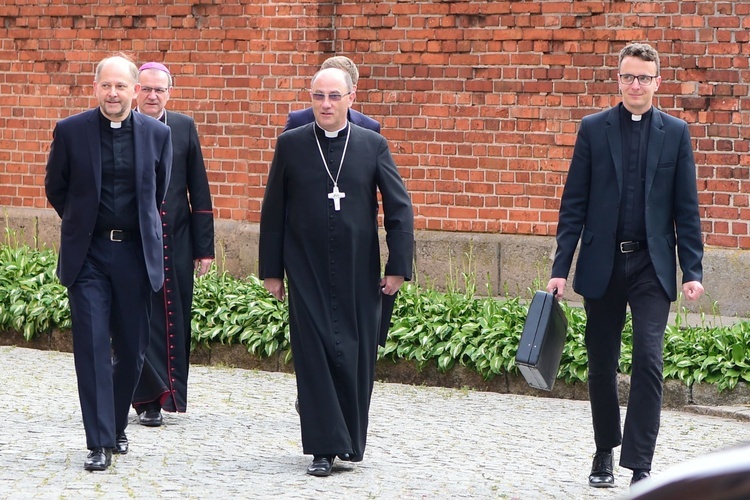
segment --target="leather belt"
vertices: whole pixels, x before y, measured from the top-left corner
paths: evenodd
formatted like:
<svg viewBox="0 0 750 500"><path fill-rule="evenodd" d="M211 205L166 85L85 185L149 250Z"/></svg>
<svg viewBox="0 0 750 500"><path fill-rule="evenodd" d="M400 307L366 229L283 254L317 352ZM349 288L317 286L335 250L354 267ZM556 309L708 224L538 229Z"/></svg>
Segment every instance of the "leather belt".
<svg viewBox="0 0 750 500"><path fill-rule="evenodd" d="M647 249L647 241L624 241L619 243L619 251L624 254L635 252Z"/></svg>
<svg viewBox="0 0 750 500"><path fill-rule="evenodd" d="M101 238L105 238L111 241L116 242L122 242L131 240L135 239L139 237L139 232L135 231L131 231L112 229L114 230L109 230L95 231L94 236Z"/></svg>

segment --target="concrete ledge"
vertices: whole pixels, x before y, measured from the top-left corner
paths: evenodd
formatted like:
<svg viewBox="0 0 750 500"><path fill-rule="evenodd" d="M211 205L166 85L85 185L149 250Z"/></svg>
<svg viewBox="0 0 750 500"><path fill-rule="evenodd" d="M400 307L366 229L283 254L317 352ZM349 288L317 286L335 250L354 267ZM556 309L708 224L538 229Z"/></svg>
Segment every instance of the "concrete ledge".
<svg viewBox="0 0 750 500"><path fill-rule="evenodd" d="M476 293L480 295L495 295L530 296L526 290L542 289L547 283L555 248L554 237L496 234L456 233L432 231L418 231L415 237L415 278L420 285L445 289L450 288L464 290L464 273L473 276L476 281ZM746 285L750 277L750 251L707 248L704 259L704 286L707 294L695 304L675 304L674 309L685 307L692 312L701 312L707 316L750 317L750 288ZM218 268L240 278L257 273L258 224L223 220L217 220L215 241ZM59 240L59 219L53 209L34 209L9 207L3 213L7 227L13 230L18 241L36 247L56 247ZM582 298L570 291L565 300L581 303ZM385 256L384 238L380 238Z"/></svg>
<svg viewBox="0 0 750 500"><path fill-rule="evenodd" d="M574 400L588 400L588 389L585 383L566 384L561 380L556 381L553 391L549 392L531 388L520 374L502 374L487 380L464 366L457 363L450 371L443 373L439 372L435 363L430 363L420 370L415 363L407 361L395 362L386 359L376 362L376 380L384 382L441 387ZM741 382L734 390L719 392L714 386L698 384L691 388L676 380L666 380L664 387L663 407L750 421L750 385ZM191 363L212 366L224 366L273 372L294 373L293 364L283 363L287 353L282 351L266 358L260 358L249 353L244 345L236 344L211 344L209 348L199 344L191 355ZM72 337L69 332L54 331L27 341L18 332L0 332L0 345L32 348L72 353ZM620 374L618 378L620 405L626 406L630 388L630 377Z"/></svg>

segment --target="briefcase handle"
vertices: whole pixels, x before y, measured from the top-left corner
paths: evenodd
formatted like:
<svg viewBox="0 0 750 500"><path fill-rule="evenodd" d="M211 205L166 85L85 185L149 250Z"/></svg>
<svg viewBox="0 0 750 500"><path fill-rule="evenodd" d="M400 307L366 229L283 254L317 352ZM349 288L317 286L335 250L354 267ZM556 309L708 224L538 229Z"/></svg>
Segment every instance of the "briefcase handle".
<svg viewBox="0 0 750 500"><path fill-rule="evenodd" d="M553 290L552 295L556 298L558 292L558 288L556 286Z"/></svg>

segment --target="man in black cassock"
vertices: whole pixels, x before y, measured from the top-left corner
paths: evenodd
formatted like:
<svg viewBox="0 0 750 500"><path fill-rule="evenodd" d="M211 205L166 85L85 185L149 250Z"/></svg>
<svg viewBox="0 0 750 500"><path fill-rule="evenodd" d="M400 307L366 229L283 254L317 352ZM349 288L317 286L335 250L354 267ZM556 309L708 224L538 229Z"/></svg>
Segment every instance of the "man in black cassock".
<svg viewBox="0 0 750 500"><path fill-rule="evenodd" d="M207 274L214 259L214 223L210 189L199 137L192 117L166 109L172 89L173 79L168 68L159 62L148 62L139 68L140 91L136 97L137 111L160 121L168 126L172 133L173 158L170 182L161 210L165 279L164 286L152 296L152 311L150 321L150 340L140 379L131 403L138 414L140 424L149 427L160 427L163 422L162 411L185 413L187 405L187 394L191 341L191 324L194 277Z"/></svg>
<svg viewBox="0 0 750 500"><path fill-rule="evenodd" d="M314 456L306 473L318 476L329 476L335 458L357 462L363 459L377 352L381 313L381 294L393 295L412 274L413 244L413 211L410 199L385 140L381 135L347 122L347 111L354 99L351 77L336 67L319 71L313 78L311 92L315 122L283 133L278 139L262 206L260 228L259 273L266 289L279 300L285 300L284 271L288 281L291 342L299 397L303 452ZM383 278L381 272L378 236L378 190L382 199L388 256Z"/></svg>

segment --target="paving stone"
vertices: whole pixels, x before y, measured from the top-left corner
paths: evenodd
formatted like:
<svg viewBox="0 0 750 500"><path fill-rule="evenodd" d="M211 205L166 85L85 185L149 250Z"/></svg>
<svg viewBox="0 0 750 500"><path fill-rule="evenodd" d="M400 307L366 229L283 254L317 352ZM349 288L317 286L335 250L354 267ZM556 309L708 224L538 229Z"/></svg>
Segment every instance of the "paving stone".
<svg viewBox="0 0 750 500"><path fill-rule="evenodd" d="M325 479L308 476L304 471L312 457L302 455L298 417L294 410L296 391L293 374L193 364L191 371L187 414L165 414L162 428L141 427L132 411L127 432L130 442L129 454L113 456L113 465L105 472L90 473L82 469L86 451L71 353L0 346L1 388L0 414L0 499L148 498L175 499L234 498L386 498L401 499L448 498L555 499L621 498L628 493L629 471L616 466L616 488L596 491L586 485L593 449L589 407L586 401L376 382L372 402L369 439L363 463L336 462L333 475ZM664 409L653 475L685 460L741 443L750 433L750 421Z"/></svg>

